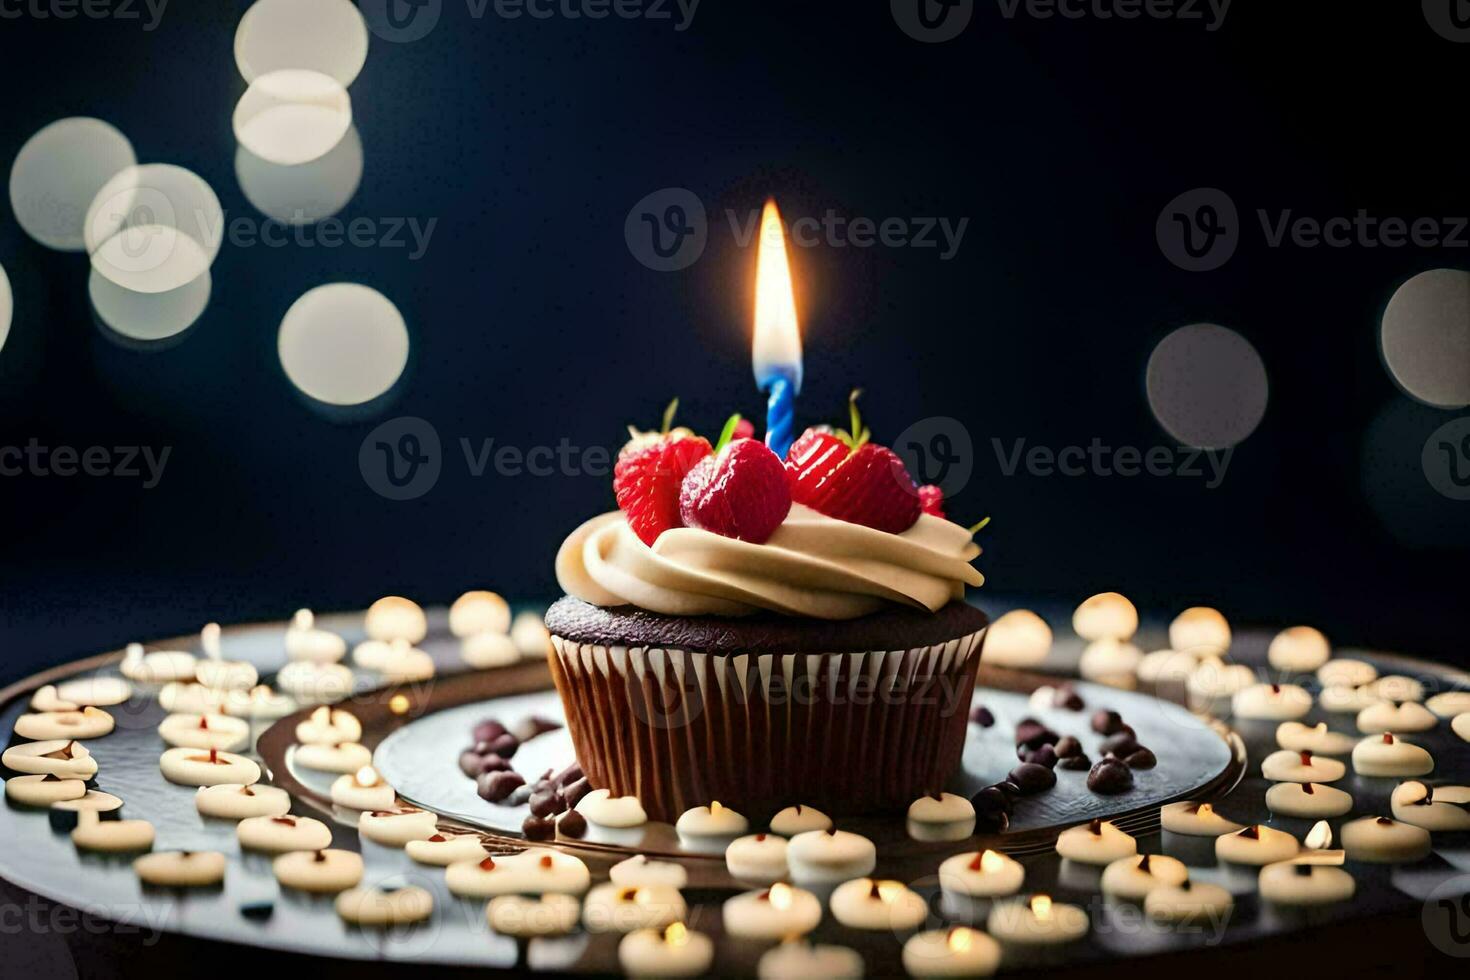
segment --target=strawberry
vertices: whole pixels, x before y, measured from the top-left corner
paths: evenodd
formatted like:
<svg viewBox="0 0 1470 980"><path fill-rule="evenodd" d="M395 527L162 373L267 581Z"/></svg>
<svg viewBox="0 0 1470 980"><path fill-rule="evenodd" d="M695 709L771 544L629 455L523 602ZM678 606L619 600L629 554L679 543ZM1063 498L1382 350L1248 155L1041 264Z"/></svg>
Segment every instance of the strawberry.
<svg viewBox="0 0 1470 980"><path fill-rule="evenodd" d="M629 526L644 543L652 546L665 529L683 526L679 511L680 489L685 476L700 460L712 454L710 442L686 429L669 430L677 399L665 414L664 431L659 433L642 433L630 428L632 437L620 452L614 471L614 489L619 508L624 511Z"/></svg>
<svg viewBox="0 0 1470 980"><path fill-rule="evenodd" d="M749 420L741 419L737 424L734 430L732 439L746 439L753 438L755 433L754 425Z"/></svg>
<svg viewBox="0 0 1470 980"><path fill-rule="evenodd" d="M929 484L918 487L918 494L922 512L945 519L946 515L943 504L943 491L939 486Z"/></svg>
<svg viewBox="0 0 1470 980"><path fill-rule="evenodd" d="M903 533L917 521L922 509L919 493L902 460L890 449L870 442L870 432L862 426L855 403L860 392L854 392L851 400L852 432L808 429L790 448L785 465L787 478L793 500L830 517L892 533Z"/></svg>
<svg viewBox="0 0 1470 980"><path fill-rule="evenodd" d="M761 442L750 438L725 440L717 453L699 460L685 477L679 499L679 513L687 525L753 543L763 543L775 532L790 511L791 497L783 465L779 457Z"/></svg>

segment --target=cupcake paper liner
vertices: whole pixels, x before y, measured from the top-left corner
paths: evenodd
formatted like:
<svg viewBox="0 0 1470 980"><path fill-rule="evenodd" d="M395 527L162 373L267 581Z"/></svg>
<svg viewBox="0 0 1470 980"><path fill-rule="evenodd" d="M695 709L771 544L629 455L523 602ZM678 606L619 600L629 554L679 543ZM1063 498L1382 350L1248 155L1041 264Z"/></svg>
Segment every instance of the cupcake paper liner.
<svg viewBox="0 0 1470 980"><path fill-rule="evenodd" d="M902 811L919 795L938 791L961 763L970 703L984 635L984 629L944 643L905 650L831 654L719 655L678 650L581 644L554 635L551 664L579 761L594 787L637 797L653 820L674 821L685 809L717 800L758 820L799 802L839 816Z"/></svg>

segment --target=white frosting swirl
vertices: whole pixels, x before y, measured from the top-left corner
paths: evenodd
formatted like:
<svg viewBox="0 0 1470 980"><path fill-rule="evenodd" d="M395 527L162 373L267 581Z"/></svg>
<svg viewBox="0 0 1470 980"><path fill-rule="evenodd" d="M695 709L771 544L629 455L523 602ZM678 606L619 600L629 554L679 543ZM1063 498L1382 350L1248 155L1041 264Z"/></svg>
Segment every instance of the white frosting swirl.
<svg viewBox="0 0 1470 980"><path fill-rule="evenodd" d="M825 516L796 504L771 539L759 545L689 527L665 530L652 547L643 543L617 511L588 520L569 535L556 557L558 583L568 593L600 607L630 605L668 615L744 615L762 611L820 619L847 619L871 613L888 601L936 611L952 600L963 598L965 586L981 586L984 578L969 564L981 553L967 529L925 513L909 530L896 535Z"/></svg>

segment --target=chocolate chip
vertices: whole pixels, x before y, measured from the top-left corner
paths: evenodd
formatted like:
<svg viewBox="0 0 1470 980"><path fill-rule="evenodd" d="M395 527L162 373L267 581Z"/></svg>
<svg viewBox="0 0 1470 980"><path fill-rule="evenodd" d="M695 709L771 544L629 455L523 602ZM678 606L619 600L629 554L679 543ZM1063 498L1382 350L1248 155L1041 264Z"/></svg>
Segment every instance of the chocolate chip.
<svg viewBox="0 0 1470 980"><path fill-rule="evenodd" d="M579 762L574 762L551 778L551 782L557 787L561 788L582 779L585 774Z"/></svg>
<svg viewBox="0 0 1470 980"><path fill-rule="evenodd" d="M539 841L553 840L556 833L556 824L548 818L532 816L523 821L522 832L528 840Z"/></svg>
<svg viewBox="0 0 1470 980"><path fill-rule="evenodd" d="M993 714L989 709L982 705L977 705L971 711L969 715L969 721L983 728L987 728L992 727L995 723L995 718Z"/></svg>
<svg viewBox="0 0 1470 980"><path fill-rule="evenodd" d="M501 770L483 773L477 780L477 792L480 797L488 802L499 803L505 800L516 790L524 785L524 777L513 771Z"/></svg>
<svg viewBox="0 0 1470 980"><path fill-rule="evenodd" d="M557 831L563 836L580 839L586 834L588 827L585 817L576 810L569 810L557 822Z"/></svg>
<svg viewBox="0 0 1470 980"><path fill-rule="evenodd" d="M1061 693L1056 702L1058 706L1064 709L1074 711L1080 711L1086 708L1085 702L1078 693L1068 687Z"/></svg>
<svg viewBox="0 0 1470 980"><path fill-rule="evenodd" d="M473 737L476 742L490 742L507 732L506 727L497 720L492 718L483 720L474 726L472 730Z"/></svg>
<svg viewBox="0 0 1470 980"><path fill-rule="evenodd" d="M1125 726L1123 730L1103 740L1100 746L1100 751L1104 754L1111 754L1123 758L1139 748L1135 734L1132 729Z"/></svg>
<svg viewBox="0 0 1470 980"><path fill-rule="evenodd" d="M566 801L555 789L545 789L532 794L528 801L532 815L539 817L548 817L562 812L567 809Z"/></svg>
<svg viewBox="0 0 1470 980"><path fill-rule="evenodd" d="M582 777L560 791L569 807L574 807L591 789L589 779Z"/></svg>
<svg viewBox="0 0 1470 980"><path fill-rule="evenodd" d="M519 740L512 734L507 732L487 741L489 751L508 759L514 756L520 745Z"/></svg>
<svg viewBox="0 0 1470 980"><path fill-rule="evenodd" d="M1070 756L1058 762L1059 767L1070 771L1084 771L1091 768L1092 762L1086 754L1077 754L1079 755Z"/></svg>
<svg viewBox="0 0 1470 980"><path fill-rule="evenodd" d="M1031 795L1041 792L1054 786L1056 782L1056 775L1052 769L1035 763L1023 763L1011 771L1008 778L1019 787L1023 795Z"/></svg>
<svg viewBox="0 0 1470 980"><path fill-rule="evenodd" d="M977 815L976 822L976 829L982 832L991 833L1003 833L1008 829L1010 820L1009 815L1004 813Z"/></svg>
<svg viewBox="0 0 1470 980"><path fill-rule="evenodd" d="M1054 750L1058 758L1064 759L1083 754L1082 746L1079 740L1069 735L1060 739L1054 746Z"/></svg>
<svg viewBox="0 0 1470 980"><path fill-rule="evenodd" d="M971 798L971 802L978 816L986 817L1003 816L1008 815L1012 809L1012 800L996 786L990 786L982 789Z"/></svg>
<svg viewBox="0 0 1470 980"><path fill-rule="evenodd" d="M1061 737L1054 731L1034 719L1027 718L1021 721L1017 726L1015 734L1015 740L1018 745L1025 745L1029 748L1034 749L1038 748L1043 744L1053 744Z"/></svg>
<svg viewBox="0 0 1470 980"><path fill-rule="evenodd" d="M1110 795L1125 792L1133 787L1132 771L1122 762L1114 758L1104 758L1092 767L1087 778L1088 788L1096 793Z"/></svg>
<svg viewBox="0 0 1470 980"><path fill-rule="evenodd" d="M1102 735L1113 735L1124 727L1123 719L1118 712L1109 710L1099 710L1092 716L1091 725L1093 731Z"/></svg>
<svg viewBox="0 0 1470 980"><path fill-rule="evenodd" d="M533 794L532 786L526 785L518 787L505 799L504 804L508 806L519 806L527 803Z"/></svg>
<svg viewBox="0 0 1470 980"><path fill-rule="evenodd" d="M1146 747L1139 746L1124 758L1124 762L1130 769L1145 770L1154 768L1158 761L1154 753Z"/></svg>
<svg viewBox="0 0 1470 980"><path fill-rule="evenodd" d="M992 785L998 790L1012 803L1023 794L1019 786L1011 780L1007 779Z"/></svg>
<svg viewBox="0 0 1470 980"><path fill-rule="evenodd" d="M1039 749L1028 752L1022 757L1022 762L1040 765L1053 769L1058 763L1058 756L1054 748L1050 745L1042 745Z"/></svg>

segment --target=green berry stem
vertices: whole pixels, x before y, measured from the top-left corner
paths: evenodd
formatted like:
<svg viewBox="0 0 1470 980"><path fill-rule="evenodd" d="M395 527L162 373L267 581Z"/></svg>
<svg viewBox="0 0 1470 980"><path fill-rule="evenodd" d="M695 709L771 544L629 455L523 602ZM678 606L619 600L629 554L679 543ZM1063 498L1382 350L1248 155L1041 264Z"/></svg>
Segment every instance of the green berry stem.
<svg viewBox="0 0 1470 980"><path fill-rule="evenodd" d="M991 522L992 518L988 516L967 529L972 537L987 526Z"/></svg>
<svg viewBox="0 0 1470 980"><path fill-rule="evenodd" d="M737 413L730 416L723 428L714 450L717 455L731 440L738 425L742 419L741 414Z"/></svg>
<svg viewBox="0 0 1470 980"><path fill-rule="evenodd" d="M661 433L667 435L671 429L673 421L678 409L679 403L679 397L674 397L663 413Z"/></svg>

